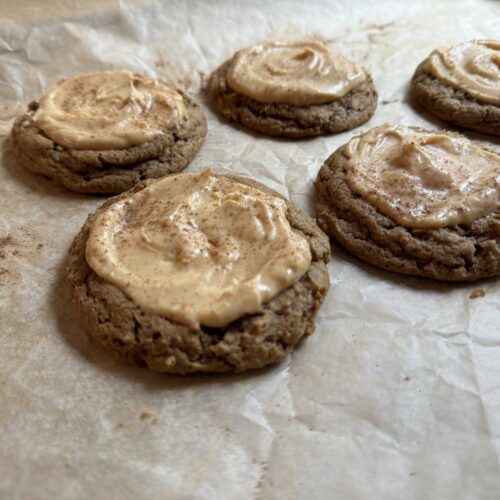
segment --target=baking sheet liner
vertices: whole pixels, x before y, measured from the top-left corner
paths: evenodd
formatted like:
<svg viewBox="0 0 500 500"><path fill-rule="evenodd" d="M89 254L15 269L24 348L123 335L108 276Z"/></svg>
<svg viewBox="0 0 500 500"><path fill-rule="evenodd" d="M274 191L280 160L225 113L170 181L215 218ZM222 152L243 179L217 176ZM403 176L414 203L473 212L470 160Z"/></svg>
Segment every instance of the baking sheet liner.
<svg viewBox="0 0 500 500"><path fill-rule="evenodd" d="M41 2L5 0L0 10L0 131L3 148L0 176L0 497L5 499L164 498L181 499L290 498L406 499L498 498L500 494L500 283L496 279L473 284L446 284L399 276L372 268L334 247L330 269L331 289L318 317L316 333L279 365L253 373L237 375L174 377L116 364L101 348L88 340L75 322L63 271L68 245L87 217L104 199L67 192L45 179L18 170L6 140L14 118L55 79L88 71L124 68L170 79L198 96L209 73L236 50L267 38L318 38L362 64L371 73L380 94L376 116L357 130L323 138L295 141L265 138L224 123L205 107L210 126L206 143L187 171L200 171L210 166L216 171L252 177L288 196L298 206L313 215L312 196L314 178L326 157L353 135L386 121L439 128L443 123L418 113L407 101L408 84L415 67L433 48L475 38L499 38L500 2L490 1L286 1L200 1L172 2L129 1L81 2L74 0ZM485 140L492 147L500 148L493 137L468 134Z"/></svg>

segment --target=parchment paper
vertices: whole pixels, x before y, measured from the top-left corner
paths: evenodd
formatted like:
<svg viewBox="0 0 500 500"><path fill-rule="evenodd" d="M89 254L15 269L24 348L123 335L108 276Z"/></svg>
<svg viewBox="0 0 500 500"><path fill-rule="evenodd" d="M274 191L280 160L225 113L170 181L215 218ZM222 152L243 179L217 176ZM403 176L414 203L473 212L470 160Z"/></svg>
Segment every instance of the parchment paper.
<svg viewBox="0 0 500 500"><path fill-rule="evenodd" d="M474 284L443 284L379 271L334 247L330 269L331 289L318 317L316 333L278 366L245 375L175 377L119 365L85 336L74 319L63 272L67 249L86 217L104 198L72 194L44 179L19 171L6 147L0 169L0 496L4 499L247 499L500 499L500 282L494 279ZM3 1L0 7L0 132L5 139L16 115L56 79L92 70L124 68L170 78L197 95L209 72L238 49L266 38L321 37L333 48L362 63L372 74L380 94L378 111L369 122L354 131L324 138L296 141L264 138L224 123L205 107L209 122L208 140L187 171L200 171L210 166L216 171L251 176L290 197L295 204L312 214L312 183L324 159L354 134L387 121L436 127L444 124L421 114L407 103L407 88L415 67L433 48L473 38L500 38L500 3L492 1L301 1L226 0L173 2L129 1ZM482 136L491 145L499 147L492 137Z"/></svg>

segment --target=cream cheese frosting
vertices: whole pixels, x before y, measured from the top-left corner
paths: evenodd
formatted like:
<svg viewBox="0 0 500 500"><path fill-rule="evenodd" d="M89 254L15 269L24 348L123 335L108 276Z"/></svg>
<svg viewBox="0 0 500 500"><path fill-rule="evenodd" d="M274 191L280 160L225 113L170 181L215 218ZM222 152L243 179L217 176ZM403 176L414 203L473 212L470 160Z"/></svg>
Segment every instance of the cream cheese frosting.
<svg viewBox="0 0 500 500"><path fill-rule="evenodd" d="M180 323L195 327L201 324L212 327L221 327L246 314L257 313L263 304L294 283L305 273L311 262L311 252L307 239L292 229L286 216L288 210L284 200L225 177L215 176L208 171L200 174L183 174L166 177L148 186L126 199L116 202L99 214L91 229L86 248L86 259L93 270L100 276L119 287L138 304L145 309Z"/></svg>
<svg viewBox="0 0 500 500"><path fill-rule="evenodd" d="M365 72L358 65L339 54L332 52L323 44L317 41L268 41L237 52L231 61L226 78L230 89L263 103L284 103L300 106L325 103L340 99L350 91L361 84L366 78Z"/></svg>
<svg viewBox="0 0 500 500"><path fill-rule="evenodd" d="M433 51L425 64L426 71L448 85L465 91L473 97L482 102L500 106L500 41L488 40L472 40L443 50L439 49Z"/></svg>
<svg viewBox="0 0 500 500"><path fill-rule="evenodd" d="M166 128L175 124L184 118L186 111L182 95L172 88L158 81L141 74L124 71L105 71L84 74L58 82L49 87L42 97L33 119L35 124L51 139L56 143L67 148L98 150L123 149L143 144L163 133Z"/></svg>
<svg viewBox="0 0 500 500"><path fill-rule="evenodd" d="M402 126L384 124L349 142L343 150L348 160L346 164L346 180L351 189L373 204L383 213L401 225L411 228L425 228L429 229L470 223L499 209L500 197L500 155L481 148L464 137L446 134L442 131L421 131Z"/></svg>

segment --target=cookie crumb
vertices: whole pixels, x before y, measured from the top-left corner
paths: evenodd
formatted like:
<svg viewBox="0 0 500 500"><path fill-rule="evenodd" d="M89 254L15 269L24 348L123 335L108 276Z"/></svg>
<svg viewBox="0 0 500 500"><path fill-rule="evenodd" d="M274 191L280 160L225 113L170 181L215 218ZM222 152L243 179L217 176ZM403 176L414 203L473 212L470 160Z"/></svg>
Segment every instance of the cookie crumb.
<svg viewBox="0 0 500 500"><path fill-rule="evenodd" d="M6 236L0 238L0 258L5 258L7 248L15 244L15 241L10 234Z"/></svg>
<svg viewBox="0 0 500 500"><path fill-rule="evenodd" d="M384 31L393 26L397 24L397 21L393 21L389 22L381 24L369 24L366 28L380 31Z"/></svg>
<svg viewBox="0 0 500 500"><path fill-rule="evenodd" d="M43 243L39 243L37 246L37 249L39 249L43 248L44 244L43 246Z"/></svg>
<svg viewBox="0 0 500 500"><path fill-rule="evenodd" d="M409 382L411 380L409 376L405 376L404 379L405 382Z"/></svg>
<svg viewBox="0 0 500 500"><path fill-rule="evenodd" d="M338 37L331 37L329 38L325 37L320 34L313 34L310 38L312 39L310 40L318 41L323 44L326 45L335 43L338 39Z"/></svg>
<svg viewBox="0 0 500 500"><path fill-rule="evenodd" d="M118 423L117 425L116 423L115 430L120 430L124 428L125 426L124 424L120 423Z"/></svg>
<svg viewBox="0 0 500 500"><path fill-rule="evenodd" d="M156 58L153 63L155 67L161 69L170 68L173 66L172 65L168 60L161 56L160 56Z"/></svg>
<svg viewBox="0 0 500 500"><path fill-rule="evenodd" d="M471 299L475 299L484 297L486 294L486 293L483 289L479 288L475 288L470 294L469 297Z"/></svg>
<svg viewBox="0 0 500 500"><path fill-rule="evenodd" d="M147 419L151 418L152 415L149 413L145 411L142 411L140 415L140 420L143 421Z"/></svg>

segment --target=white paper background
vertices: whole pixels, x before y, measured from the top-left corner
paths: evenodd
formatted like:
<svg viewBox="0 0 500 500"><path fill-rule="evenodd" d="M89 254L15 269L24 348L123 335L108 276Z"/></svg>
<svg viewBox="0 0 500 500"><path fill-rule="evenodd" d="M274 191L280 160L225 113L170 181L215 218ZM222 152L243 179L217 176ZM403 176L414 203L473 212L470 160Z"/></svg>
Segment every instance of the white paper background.
<svg viewBox="0 0 500 500"><path fill-rule="evenodd" d="M238 499L243 498L281 499L495 499L500 498L500 283L495 279L471 285L434 283L379 271L334 248L330 270L332 286L319 315L316 333L280 365L245 375L173 377L117 364L99 347L88 341L74 320L63 271L66 252L74 235L102 199L65 192L47 180L19 171L7 149L0 170L0 491L1 499L100 498ZM416 65L435 47L473 38L500 38L500 2L490 1L266 1L100 2L3 0L0 10L0 131L6 137L15 115L57 78L92 70L124 68L173 79L196 94L207 74L236 50L265 38L324 37L331 47L361 62L372 74L380 94L377 114L356 133L386 121L435 127L443 124L420 115L407 102L408 83ZM206 108L209 124L207 141L187 171L206 169L251 176L290 197L299 206L312 214L312 183L323 161L354 132L303 141L271 139L251 134L224 123ZM471 301L469 293L480 286L487 295Z"/></svg>

